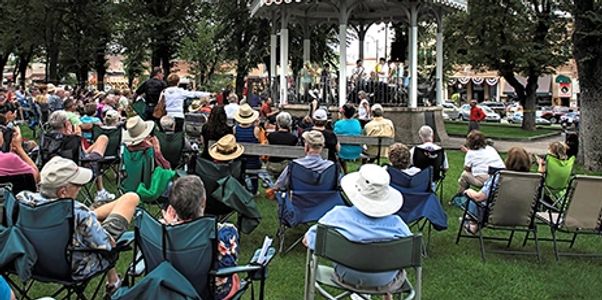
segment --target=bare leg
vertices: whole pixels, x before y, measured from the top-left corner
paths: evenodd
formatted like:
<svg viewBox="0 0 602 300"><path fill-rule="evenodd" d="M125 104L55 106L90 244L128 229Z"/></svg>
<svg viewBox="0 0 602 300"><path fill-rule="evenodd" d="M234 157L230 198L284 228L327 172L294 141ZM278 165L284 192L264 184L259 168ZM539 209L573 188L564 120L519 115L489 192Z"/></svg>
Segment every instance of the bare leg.
<svg viewBox="0 0 602 300"><path fill-rule="evenodd" d="M100 191L104 189L103 180L102 181L102 176L98 176L95 182L96 182L97 191Z"/></svg>
<svg viewBox="0 0 602 300"><path fill-rule="evenodd" d="M84 151L87 153L95 152L99 154L103 157L110 139L105 135L102 135L97 138L96 142L95 142L87 149Z"/></svg>
<svg viewBox="0 0 602 300"><path fill-rule="evenodd" d="M383 296L383 300L391 300L393 299L391 294L388 293Z"/></svg>
<svg viewBox="0 0 602 300"><path fill-rule="evenodd" d="M94 210L97 216L97 219L102 222L104 220L111 214L118 214L130 222L135 212L135 210L140 200L138 195L134 193L130 192L123 195L115 201L108 203L99 207Z"/></svg>

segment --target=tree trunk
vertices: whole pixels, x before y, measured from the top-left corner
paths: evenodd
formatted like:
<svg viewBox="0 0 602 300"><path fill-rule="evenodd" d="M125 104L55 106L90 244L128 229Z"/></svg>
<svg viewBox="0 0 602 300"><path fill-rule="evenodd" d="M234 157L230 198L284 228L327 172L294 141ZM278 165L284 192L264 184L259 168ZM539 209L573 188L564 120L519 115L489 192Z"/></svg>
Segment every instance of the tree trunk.
<svg viewBox="0 0 602 300"><path fill-rule="evenodd" d="M529 76L527 80L527 84L525 88L525 100L523 106L523 119L522 128L523 130L534 131L536 130L536 108L537 94L538 82L539 74Z"/></svg>
<svg viewBox="0 0 602 300"><path fill-rule="evenodd" d="M97 75L97 89L100 91L104 91L105 87L105 77L107 68L106 67L106 61L104 49L100 49L102 50L97 51L95 59L95 67Z"/></svg>
<svg viewBox="0 0 602 300"><path fill-rule="evenodd" d="M243 68L245 67L239 65L237 68L236 80L235 85L235 93L240 96L242 100L242 96L244 88L245 82L246 72L246 68Z"/></svg>
<svg viewBox="0 0 602 300"><path fill-rule="evenodd" d="M88 67L84 66L80 66L77 71L76 75L78 83L78 86L81 88L86 88L86 86L88 79L88 74L89 70Z"/></svg>
<svg viewBox="0 0 602 300"><path fill-rule="evenodd" d="M0 55L0 86L2 86L3 80L4 79L3 77L4 69L8 61L9 53L5 54Z"/></svg>
<svg viewBox="0 0 602 300"><path fill-rule="evenodd" d="M33 49L29 49L31 50L26 53L23 53L20 57L18 66L19 78L19 86L25 88L26 76L27 68L31 59Z"/></svg>
<svg viewBox="0 0 602 300"><path fill-rule="evenodd" d="M574 56L576 60L579 74L580 96L581 101L579 135L579 157L587 170L602 172L602 136L600 132L602 128L601 116L602 112L602 50L600 46L602 42L602 21L593 17L602 14L602 4L591 0L574 1L574 8L573 12L575 29L573 38L574 46Z"/></svg>
<svg viewBox="0 0 602 300"><path fill-rule="evenodd" d="M52 83L57 85L60 81L58 73L58 63L60 51L59 51L58 47L53 47L48 50L48 68L47 81Z"/></svg>

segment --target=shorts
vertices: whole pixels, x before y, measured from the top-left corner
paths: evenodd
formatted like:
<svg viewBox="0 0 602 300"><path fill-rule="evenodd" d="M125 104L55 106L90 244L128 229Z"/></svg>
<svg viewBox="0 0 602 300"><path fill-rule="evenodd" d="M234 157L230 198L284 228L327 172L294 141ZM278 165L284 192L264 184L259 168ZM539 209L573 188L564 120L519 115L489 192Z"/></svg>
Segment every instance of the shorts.
<svg viewBox="0 0 602 300"><path fill-rule="evenodd" d="M116 214L110 214L102 223L103 229L109 233L116 242L122 234L128 229L129 223L123 216Z"/></svg>

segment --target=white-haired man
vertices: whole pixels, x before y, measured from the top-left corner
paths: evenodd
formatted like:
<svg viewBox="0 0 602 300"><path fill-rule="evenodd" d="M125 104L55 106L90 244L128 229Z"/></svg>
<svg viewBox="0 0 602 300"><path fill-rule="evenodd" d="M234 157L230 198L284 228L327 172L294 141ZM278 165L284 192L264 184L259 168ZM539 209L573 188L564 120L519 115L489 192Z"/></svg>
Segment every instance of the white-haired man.
<svg viewBox="0 0 602 300"><path fill-rule="evenodd" d="M424 125L419 129L418 133L419 137L422 142L422 144L416 146L411 148L410 151L411 156L409 157L412 162L414 158L415 148L418 148L432 152L439 151L442 147L434 143L434 133L432 128L428 125ZM447 155L445 155L443 167L446 171L449 167Z"/></svg>

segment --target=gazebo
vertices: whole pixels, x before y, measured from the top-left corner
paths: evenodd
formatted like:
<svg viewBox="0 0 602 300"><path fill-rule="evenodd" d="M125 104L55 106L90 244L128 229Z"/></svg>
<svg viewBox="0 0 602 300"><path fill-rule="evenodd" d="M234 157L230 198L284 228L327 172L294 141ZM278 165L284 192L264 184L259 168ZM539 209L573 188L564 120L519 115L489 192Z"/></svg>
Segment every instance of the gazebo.
<svg viewBox="0 0 602 300"><path fill-rule="evenodd" d="M363 54L363 42L368 28L374 23L392 21L405 21L409 26L409 74L410 80L408 108L414 108L418 107L418 78L417 74L418 58L418 22L421 16L427 16L433 19L437 24L436 45L436 101L439 105L443 99L443 32L442 19L445 14L457 10L467 10L467 0L257 0L250 6L251 16L265 18L271 20L272 25L271 42L271 74L276 74L276 53L278 38L277 28L279 22L280 34L280 63L281 69L286 70L288 65L288 54L289 38L288 27L290 23L300 24L304 30L303 57L304 61L310 61L311 24L330 22L339 24L339 41L347 41L347 29L353 26L357 31L360 43L360 58ZM346 102L347 94L347 86L346 82L347 50L346 43L340 42L340 72L338 88L339 107ZM280 75L279 94L281 104L288 104L286 72L282 71Z"/></svg>

